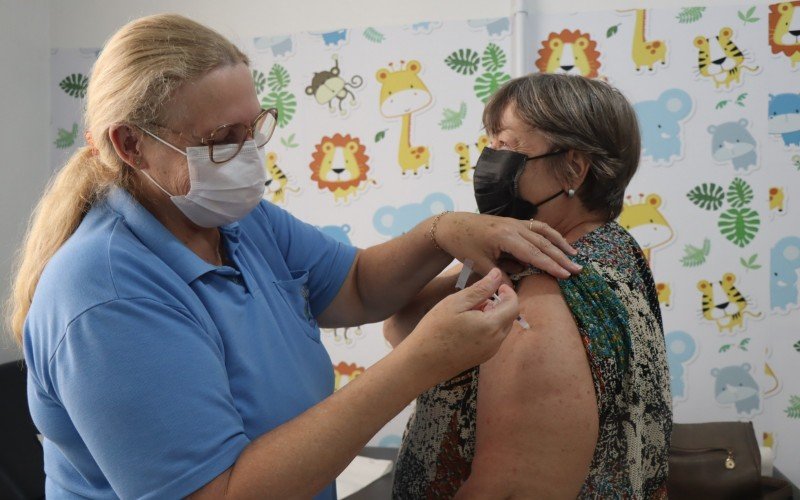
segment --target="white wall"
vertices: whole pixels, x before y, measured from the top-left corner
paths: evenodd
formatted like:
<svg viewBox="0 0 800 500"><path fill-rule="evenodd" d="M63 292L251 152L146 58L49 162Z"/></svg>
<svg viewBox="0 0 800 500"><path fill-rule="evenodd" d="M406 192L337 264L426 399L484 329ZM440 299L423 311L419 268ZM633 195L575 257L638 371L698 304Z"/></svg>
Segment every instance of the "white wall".
<svg viewBox="0 0 800 500"><path fill-rule="evenodd" d="M49 107L50 5L48 0L0 0L0 65L3 69L0 75L0 108L2 115L0 138L0 150L3 160L0 169L0 252L0 297L4 300L8 293L11 263L33 206L47 179L49 168L47 141L49 136ZM0 363L20 358L22 354L4 333L0 339Z"/></svg>
<svg viewBox="0 0 800 500"><path fill-rule="evenodd" d="M0 0L0 42L4 48L0 61L5 72L0 80L0 104L4 118L0 142L5 162L0 171L0 205L4 238L0 244L0 296L7 296L10 264L32 206L42 189L49 174L46 143L49 119L48 89L49 75L49 47L98 47L121 25L140 16L161 12L179 12L211 26L236 41L245 40L252 36L349 27L395 25L424 20L466 19L503 16L509 14L510 0L404 0L400 3L371 0L340 0L334 3L320 0L285 1L228 0L222 9L218 0L144 0L133 2L98 0ZM641 7L642 2L637 0L545 0L537 3L542 11L575 11ZM19 350L0 340L0 362L19 357ZM647 7L681 7L683 0L649 0ZM720 0L697 0L698 5L730 4L736 2Z"/></svg>

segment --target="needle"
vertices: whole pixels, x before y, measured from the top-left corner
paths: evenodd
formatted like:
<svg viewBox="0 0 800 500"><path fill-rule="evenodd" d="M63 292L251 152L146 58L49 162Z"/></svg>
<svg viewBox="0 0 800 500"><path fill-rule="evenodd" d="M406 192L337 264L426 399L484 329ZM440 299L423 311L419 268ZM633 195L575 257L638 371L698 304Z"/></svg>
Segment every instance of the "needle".
<svg viewBox="0 0 800 500"><path fill-rule="evenodd" d="M523 329L527 330L530 329L530 326L524 318L520 315L518 315L516 319L516 320L520 325ZM496 294L498 293L494 293L492 296L492 301L496 304L500 302L500 297Z"/></svg>
<svg viewBox="0 0 800 500"><path fill-rule="evenodd" d="M473 260L465 259L462 270L457 280L456 287L457 289L461 289L465 288L467 280L472 271ZM519 314L516 319L522 328L527 330L531 327L524 318ZM492 297L493 303L498 304L501 299L495 292Z"/></svg>

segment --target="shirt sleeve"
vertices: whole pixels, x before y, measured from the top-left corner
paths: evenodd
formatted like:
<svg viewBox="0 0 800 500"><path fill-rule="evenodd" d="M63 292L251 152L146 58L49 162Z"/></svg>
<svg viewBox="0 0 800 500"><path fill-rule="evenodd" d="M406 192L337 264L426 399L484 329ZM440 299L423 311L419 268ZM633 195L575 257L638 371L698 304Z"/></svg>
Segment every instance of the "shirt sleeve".
<svg viewBox="0 0 800 500"><path fill-rule="evenodd" d="M307 270L309 274L310 305L312 314L317 316L326 309L340 289L355 259L357 248L337 241L325 234L315 227L298 219L279 207L265 201L260 204L270 221L276 241L290 270Z"/></svg>
<svg viewBox="0 0 800 500"><path fill-rule="evenodd" d="M231 466L249 442L230 391L221 348L187 311L148 299L112 300L88 310L71 323L61 344L50 362L54 388L81 438L117 495L122 498L178 498L194 492Z"/></svg>

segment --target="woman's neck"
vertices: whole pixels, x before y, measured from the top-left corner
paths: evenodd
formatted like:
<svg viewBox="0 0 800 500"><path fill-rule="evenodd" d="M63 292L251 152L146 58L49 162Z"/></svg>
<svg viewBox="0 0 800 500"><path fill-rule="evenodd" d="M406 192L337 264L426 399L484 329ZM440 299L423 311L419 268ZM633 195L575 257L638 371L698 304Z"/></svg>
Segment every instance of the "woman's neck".
<svg viewBox="0 0 800 500"><path fill-rule="evenodd" d="M189 220L166 195L159 191L153 190L148 190L148 186L134 181L131 191L132 196L146 209L168 230L180 241L200 258L212 265L221 266L224 260L221 234L218 228L206 228L198 227Z"/></svg>
<svg viewBox="0 0 800 500"><path fill-rule="evenodd" d="M559 204L548 208L552 209L541 214L537 219L546 223L563 235L566 240L571 243L609 221L605 214L588 211L577 198L562 200L566 203Z"/></svg>

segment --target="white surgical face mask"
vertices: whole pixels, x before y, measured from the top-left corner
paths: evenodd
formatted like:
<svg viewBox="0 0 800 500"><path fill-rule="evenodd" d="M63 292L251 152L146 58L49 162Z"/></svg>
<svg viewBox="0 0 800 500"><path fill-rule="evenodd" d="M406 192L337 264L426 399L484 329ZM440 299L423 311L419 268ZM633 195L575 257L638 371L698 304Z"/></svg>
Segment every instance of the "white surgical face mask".
<svg viewBox="0 0 800 500"><path fill-rule="evenodd" d="M254 140L245 141L239 153L226 163L220 164L213 163L209 156L208 146L190 147L184 152L148 131L143 131L157 140L187 157L190 180L190 191L185 195L171 195L144 170L140 171L145 175L162 191L169 196L172 202L197 226L209 228L218 227L241 219L253 210L263 197L267 175L264 163L263 151L257 147ZM215 145L215 151L225 152L223 148L237 149L238 145L233 144L226 146Z"/></svg>

